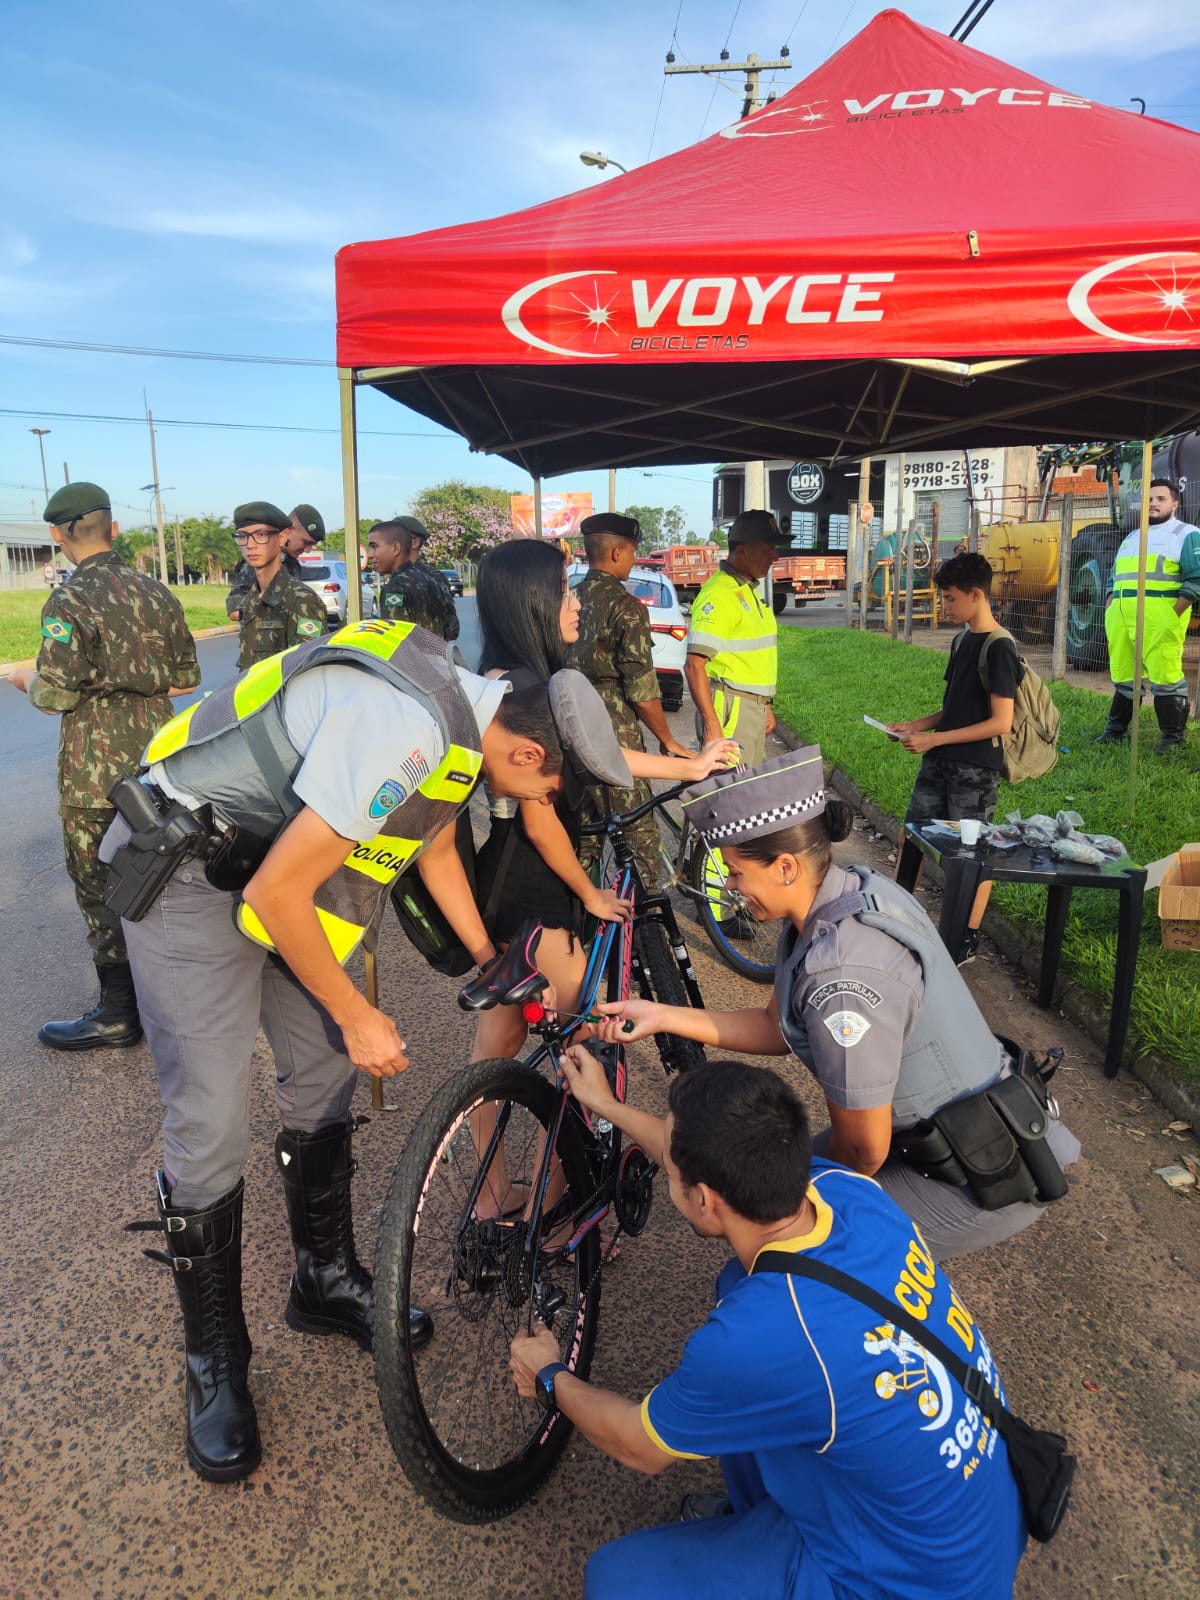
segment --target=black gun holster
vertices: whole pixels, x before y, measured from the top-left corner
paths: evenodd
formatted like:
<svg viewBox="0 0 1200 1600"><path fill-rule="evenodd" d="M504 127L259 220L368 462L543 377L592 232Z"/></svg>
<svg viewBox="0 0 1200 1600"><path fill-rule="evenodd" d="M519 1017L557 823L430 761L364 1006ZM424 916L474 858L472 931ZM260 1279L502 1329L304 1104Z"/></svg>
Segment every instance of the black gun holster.
<svg viewBox="0 0 1200 1600"><path fill-rule="evenodd" d="M931 1119L893 1134L891 1152L900 1162L927 1177L969 1190L983 1210L997 1210L1018 1202L1050 1203L1067 1193L1066 1178L1046 1139L1053 1113L1046 1083L1049 1074L1038 1068L1029 1052L1003 1040L1014 1067L1011 1074L975 1094L940 1109Z"/></svg>
<svg viewBox="0 0 1200 1600"><path fill-rule="evenodd" d="M125 775L111 789L107 798L130 828L130 838L117 849L110 864L104 899L106 907L122 918L135 922L144 919L179 864L188 857L206 857L215 842L212 820L207 807L199 815L173 799L148 780Z"/></svg>

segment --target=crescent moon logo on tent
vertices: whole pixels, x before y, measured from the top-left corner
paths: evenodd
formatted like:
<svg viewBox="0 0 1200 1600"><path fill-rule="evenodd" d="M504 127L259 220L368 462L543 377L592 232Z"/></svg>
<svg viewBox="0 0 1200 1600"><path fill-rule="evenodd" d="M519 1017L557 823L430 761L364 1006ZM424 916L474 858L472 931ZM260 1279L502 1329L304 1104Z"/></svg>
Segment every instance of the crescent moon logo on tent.
<svg viewBox="0 0 1200 1600"><path fill-rule="evenodd" d="M1195 252L1159 252L1128 255L1093 269L1078 278L1067 295L1067 306L1073 316L1083 325L1109 341L1155 345L1187 343L1195 327L1193 308L1200 309L1200 292L1192 292L1200 276L1200 255ZM1127 303L1113 306L1106 321L1091 304L1092 295L1102 284L1155 262L1169 262L1171 267L1137 273L1133 281L1118 286ZM1158 322L1160 332L1148 333L1112 325L1117 320L1143 328ZM1190 326L1176 329L1172 325L1180 316ZM1180 267L1183 262L1189 263L1183 270L1192 274L1181 281Z"/></svg>
<svg viewBox="0 0 1200 1600"><path fill-rule="evenodd" d="M829 113L816 109L829 103L825 99L814 102L765 110L741 122L736 123L720 130L720 136L729 139L780 137L805 133L831 131L833 125ZM787 126L764 130L763 125L774 118L787 118Z"/></svg>
<svg viewBox="0 0 1200 1600"><path fill-rule="evenodd" d="M513 336L533 347L555 354L573 358L602 359L612 358L617 352L566 346L550 342L531 331L523 320L526 306L541 292L575 280L615 275L615 269L588 270L555 274L544 277L524 286L508 298L501 310L501 321ZM610 311L615 295L606 304L602 303L598 285L594 285L594 291L590 300L575 292L569 296L576 304L545 308L578 320L579 333L590 333L594 343L603 330L612 330Z"/></svg>

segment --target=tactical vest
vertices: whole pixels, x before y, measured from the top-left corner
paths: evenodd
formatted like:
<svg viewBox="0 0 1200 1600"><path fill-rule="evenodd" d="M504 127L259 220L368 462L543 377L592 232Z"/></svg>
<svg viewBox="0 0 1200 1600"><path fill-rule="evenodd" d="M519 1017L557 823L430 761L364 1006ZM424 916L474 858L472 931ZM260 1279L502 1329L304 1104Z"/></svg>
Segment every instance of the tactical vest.
<svg viewBox="0 0 1200 1600"><path fill-rule="evenodd" d="M919 906L888 880L864 868L853 867L862 885L815 910L805 936L786 929L776 959L775 996L781 1032L790 1049L803 1061L810 1062L808 1028L803 1018L794 1015L792 996L801 968L812 977L826 974L833 981L845 960L838 950L838 924L852 916L865 926L879 929L912 951L923 969L924 993L918 1014L902 1048L900 1069L892 1101L893 1126L904 1129L925 1120L942 1108L998 1081L1004 1052L980 1012L950 954Z"/></svg>
<svg viewBox="0 0 1200 1600"><path fill-rule="evenodd" d="M1146 580L1145 592L1148 598L1178 599L1182 580L1181 551L1188 534L1196 531L1194 527L1175 517L1163 523L1148 528ZM1113 595L1117 598L1136 598L1138 586L1140 535L1139 530L1128 535L1120 545L1115 559L1111 583Z"/></svg>
<svg viewBox="0 0 1200 1600"><path fill-rule="evenodd" d="M445 644L414 625L368 621L345 626L327 638L307 642L257 664L174 718L151 739L143 759L146 766L161 762L172 787L211 804L220 817L256 839L272 841L303 805L291 785L303 759L287 737L282 690L302 673L316 667L345 663L379 676L430 713L442 735L446 753L436 768L409 794L398 780L376 796L382 826L375 838L354 845L341 867L318 888L313 903L335 957L343 963L376 922L396 875L409 866L426 843L467 803L482 766L479 729ZM269 948L275 947L257 915L243 901L237 908L238 927L247 937Z"/></svg>

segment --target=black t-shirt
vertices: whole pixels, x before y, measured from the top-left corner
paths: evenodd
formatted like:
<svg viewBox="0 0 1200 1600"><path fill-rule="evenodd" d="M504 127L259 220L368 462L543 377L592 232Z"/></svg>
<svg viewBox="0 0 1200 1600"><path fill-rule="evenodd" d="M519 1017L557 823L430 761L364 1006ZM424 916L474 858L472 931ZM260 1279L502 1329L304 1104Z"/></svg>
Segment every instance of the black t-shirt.
<svg viewBox="0 0 1200 1600"><path fill-rule="evenodd" d="M951 652L945 674L946 690L938 730L943 732L966 727L991 719L990 695L1014 699L1022 670L1014 646L1009 638L995 639L988 649L987 667L990 692L985 691L979 670L979 659L987 634L966 631L957 637ZM940 747L935 754L944 760L968 762L985 768L999 770L1003 763L999 741L983 740Z"/></svg>

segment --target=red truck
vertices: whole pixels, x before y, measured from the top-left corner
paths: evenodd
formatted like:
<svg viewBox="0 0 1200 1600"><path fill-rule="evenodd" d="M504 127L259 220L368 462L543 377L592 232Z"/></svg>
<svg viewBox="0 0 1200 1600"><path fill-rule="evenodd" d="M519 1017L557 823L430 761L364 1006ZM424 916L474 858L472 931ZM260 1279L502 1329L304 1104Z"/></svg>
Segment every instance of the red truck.
<svg viewBox="0 0 1200 1600"><path fill-rule="evenodd" d="M840 555L787 555L779 558L772 566L773 608L777 614L784 610L789 595L794 596L797 606L804 605L808 599L821 597L845 588L845 557ZM674 545L641 558L641 563L661 568L673 584L682 604L694 600L701 586L716 571L722 552L716 544L699 545Z"/></svg>

